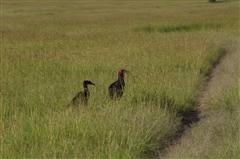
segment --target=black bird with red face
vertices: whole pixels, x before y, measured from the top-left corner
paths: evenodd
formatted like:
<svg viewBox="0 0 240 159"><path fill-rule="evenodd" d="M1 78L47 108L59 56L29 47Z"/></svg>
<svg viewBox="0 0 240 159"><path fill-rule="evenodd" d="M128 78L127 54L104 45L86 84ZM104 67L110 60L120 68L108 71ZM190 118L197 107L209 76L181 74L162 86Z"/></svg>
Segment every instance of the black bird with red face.
<svg viewBox="0 0 240 159"><path fill-rule="evenodd" d="M82 104L82 105L86 105L88 104L88 100L90 96L90 93L88 89L88 85L96 85L90 81L86 80L84 81L83 82L83 86L84 90L80 92L73 98L71 102L68 106L72 105L74 106L78 106Z"/></svg>
<svg viewBox="0 0 240 159"><path fill-rule="evenodd" d="M125 87L124 76L125 73L130 73L130 72L124 69L120 69L122 70L119 70L118 75L118 80L110 85L109 88L109 97L114 100L116 100L118 98L122 97L124 88Z"/></svg>

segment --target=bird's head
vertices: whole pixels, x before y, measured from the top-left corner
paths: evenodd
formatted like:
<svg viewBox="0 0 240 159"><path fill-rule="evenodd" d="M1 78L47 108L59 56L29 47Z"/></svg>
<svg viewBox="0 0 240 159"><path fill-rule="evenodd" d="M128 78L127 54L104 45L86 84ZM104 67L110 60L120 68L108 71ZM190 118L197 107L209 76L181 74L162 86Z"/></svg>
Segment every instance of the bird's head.
<svg viewBox="0 0 240 159"><path fill-rule="evenodd" d="M120 71L119 69L119 74L123 79L124 77L125 72L126 73L130 73L128 70L122 69Z"/></svg>
<svg viewBox="0 0 240 159"><path fill-rule="evenodd" d="M84 86L86 86L90 84L91 85L95 85L95 84L88 80L85 80L83 83Z"/></svg>

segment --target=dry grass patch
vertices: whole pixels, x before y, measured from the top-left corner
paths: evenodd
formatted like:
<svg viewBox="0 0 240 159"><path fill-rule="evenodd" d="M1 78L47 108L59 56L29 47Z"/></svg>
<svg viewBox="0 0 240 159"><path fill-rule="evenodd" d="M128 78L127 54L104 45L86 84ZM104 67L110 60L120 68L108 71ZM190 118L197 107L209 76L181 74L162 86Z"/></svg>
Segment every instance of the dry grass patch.
<svg viewBox="0 0 240 159"><path fill-rule="evenodd" d="M229 48L226 56L222 59L220 63L217 67L212 73L212 77L204 93L200 103L201 105L202 116L201 121L180 140L179 144L175 145L173 148L169 149L166 158L171 158L180 157L182 158L189 157L193 158L197 157L204 158L239 158L240 154L239 131L239 116L240 110L238 106L240 102L239 97L239 87L238 83L239 77L239 48L235 45Z"/></svg>

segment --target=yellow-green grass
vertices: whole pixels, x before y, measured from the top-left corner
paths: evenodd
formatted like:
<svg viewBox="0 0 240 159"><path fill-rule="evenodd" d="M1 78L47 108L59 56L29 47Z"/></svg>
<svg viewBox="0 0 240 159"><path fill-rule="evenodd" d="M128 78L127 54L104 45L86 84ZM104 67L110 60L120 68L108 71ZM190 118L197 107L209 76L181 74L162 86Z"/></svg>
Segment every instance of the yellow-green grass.
<svg viewBox="0 0 240 159"><path fill-rule="evenodd" d="M3 123L2 130L2 158L8 158L18 157L25 158L33 157L90 158L144 158L156 153L158 149L162 149L177 130L184 113L196 109L196 102L204 82L212 67L225 52L225 46L235 44L235 37L239 36L239 2L231 2L214 5L204 1L188 2L113 2L32 2L7 2L1 3L2 11L2 39L1 43L2 75L2 101L1 114ZM116 102L109 101L107 89L109 85L117 79L117 71L122 68L131 71L131 75L125 75L126 88L122 99ZM91 96L88 107L83 107L72 109L66 109L65 107L76 93L82 90L82 82L86 79L91 80L96 86L89 86ZM149 33L144 27L149 26L156 28L172 28L186 26L194 29L184 30L173 29L168 32L154 31ZM218 25L218 27L206 27Z"/></svg>

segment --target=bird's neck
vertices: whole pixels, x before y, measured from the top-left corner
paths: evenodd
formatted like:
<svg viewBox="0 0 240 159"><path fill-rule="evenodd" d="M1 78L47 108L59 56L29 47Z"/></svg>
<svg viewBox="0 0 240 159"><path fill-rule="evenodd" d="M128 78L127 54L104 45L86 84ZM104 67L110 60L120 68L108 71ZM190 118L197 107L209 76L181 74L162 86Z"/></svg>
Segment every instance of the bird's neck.
<svg viewBox="0 0 240 159"><path fill-rule="evenodd" d="M124 86L124 78L120 76L119 75L118 80L120 83L120 84Z"/></svg>
<svg viewBox="0 0 240 159"><path fill-rule="evenodd" d="M84 86L84 91L87 92L88 91L88 87L86 86Z"/></svg>

